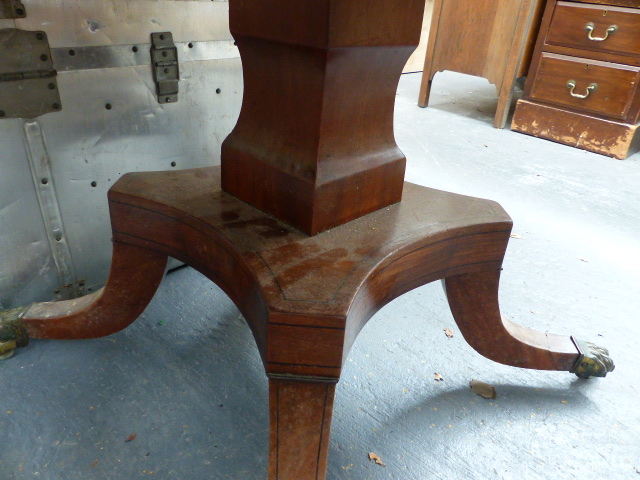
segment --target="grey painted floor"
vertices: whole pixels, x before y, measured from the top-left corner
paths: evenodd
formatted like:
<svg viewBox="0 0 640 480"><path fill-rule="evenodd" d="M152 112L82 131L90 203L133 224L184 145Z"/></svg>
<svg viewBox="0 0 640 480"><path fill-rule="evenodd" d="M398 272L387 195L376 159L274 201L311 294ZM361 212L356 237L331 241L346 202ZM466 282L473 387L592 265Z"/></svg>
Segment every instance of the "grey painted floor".
<svg viewBox="0 0 640 480"><path fill-rule="evenodd" d="M528 371L499 365L477 355L458 334L439 284L427 285L403 296L380 311L364 329L351 353L337 391L328 476L330 480L433 479L640 479L640 372L638 305L640 301L640 155L618 161L490 126L496 104L495 89L483 80L451 73L436 75L430 109L415 107L420 74L403 75L397 101L397 140L408 158L408 181L499 201L514 219L516 237L510 243L502 276L501 299L503 314L524 325L561 334L573 334L609 347L618 367L606 379L580 380L568 373ZM181 480L267 478L267 384L250 332L234 305L212 284L188 267L170 273L149 308L132 327L111 337L88 341L36 341L0 365L0 480L128 480L142 478ZM468 384L474 378L496 385L498 397L490 401L471 393ZM379 454L386 467L369 462L368 452ZM454 338L446 338L443 328L453 329ZM442 374L444 381L434 381L434 373Z"/></svg>

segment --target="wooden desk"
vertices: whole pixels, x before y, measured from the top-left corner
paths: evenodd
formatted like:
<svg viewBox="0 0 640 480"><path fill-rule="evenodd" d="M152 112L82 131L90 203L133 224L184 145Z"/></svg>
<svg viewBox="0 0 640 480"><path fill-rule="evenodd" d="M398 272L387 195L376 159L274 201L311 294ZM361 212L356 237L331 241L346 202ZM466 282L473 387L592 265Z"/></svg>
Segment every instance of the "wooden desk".
<svg viewBox="0 0 640 480"><path fill-rule="evenodd" d="M566 1L550 0L546 10L523 98L518 102L512 125L513 130L616 158L623 159L640 149L640 25L640 2L636 0L598 0Z"/></svg>
<svg viewBox="0 0 640 480"><path fill-rule="evenodd" d="M495 85L498 93L498 104L494 122L495 128L503 128L508 114L516 79L527 74L533 48L543 8L544 0L435 0L418 104L422 107L427 107L434 75L438 72L448 70L486 78L490 83Z"/></svg>

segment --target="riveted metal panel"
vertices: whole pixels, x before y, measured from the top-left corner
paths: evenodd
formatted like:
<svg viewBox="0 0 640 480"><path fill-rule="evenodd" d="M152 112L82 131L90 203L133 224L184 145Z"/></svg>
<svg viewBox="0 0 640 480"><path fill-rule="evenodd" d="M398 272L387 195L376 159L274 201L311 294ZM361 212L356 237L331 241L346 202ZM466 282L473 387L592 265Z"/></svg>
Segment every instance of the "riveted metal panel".
<svg viewBox="0 0 640 480"><path fill-rule="evenodd" d="M131 44L148 44L151 32L171 31L176 42L232 39L228 25L228 5L226 1L216 2L177 0L33 0L27 6L28 14L26 18L14 20L18 28L29 30L46 30L51 47L92 46Z"/></svg>
<svg viewBox="0 0 640 480"><path fill-rule="evenodd" d="M56 269L50 249L31 173L26 149L23 138L21 121L17 119L5 119L0 122L0 310L29 303L38 298L53 298L52 291L58 283Z"/></svg>
<svg viewBox="0 0 640 480"><path fill-rule="evenodd" d="M110 2L87 0L34 0L27 3L28 18L2 21L11 23L10 28L45 31L49 39L63 109L31 121L8 119L0 120L0 309L92 291L105 283L111 258L111 236L106 193L111 185L125 172L187 168L219 164L221 142L234 126L240 108L242 93L242 76L239 55L228 30L227 2L195 1L120 0ZM155 93L150 54L150 32L171 31L178 48L180 71L180 97L177 103L159 104ZM38 176L30 170L39 170L38 157L46 158L51 190L38 193ZM57 207L61 225L55 225Z"/></svg>

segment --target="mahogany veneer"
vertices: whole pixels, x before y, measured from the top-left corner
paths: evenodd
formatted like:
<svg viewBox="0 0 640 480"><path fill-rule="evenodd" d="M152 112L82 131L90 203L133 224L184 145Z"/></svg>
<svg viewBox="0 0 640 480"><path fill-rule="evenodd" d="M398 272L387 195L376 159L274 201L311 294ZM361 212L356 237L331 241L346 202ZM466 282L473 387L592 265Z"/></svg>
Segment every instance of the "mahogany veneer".
<svg viewBox="0 0 640 480"><path fill-rule="evenodd" d="M406 159L396 145L393 132L393 112L398 79L406 62L418 43L425 0L279 0L277 8L272 0L230 1L230 26L243 60L244 96L238 123L222 146L222 183L224 190L311 235L397 202L401 196Z"/></svg>
<svg viewBox="0 0 640 480"><path fill-rule="evenodd" d="M403 201L311 238L220 190L220 167L180 171L126 174L109 191L115 254L106 288L82 299L32 305L20 318L32 338L93 338L116 332L132 323L150 300L162 276L167 256L175 257L199 270L224 290L241 311L252 330L270 380L271 430L270 479L289 480L324 479L333 397L343 363L358 332L379 308L403 293L435 280L444 279L451 308L463 336L480 354L499 362L520 367L572 371L581 354L570 337L554 336L520 327L500 317L498 288L501 265L511 230L511 220L497 203L404 183Z"/></svg>

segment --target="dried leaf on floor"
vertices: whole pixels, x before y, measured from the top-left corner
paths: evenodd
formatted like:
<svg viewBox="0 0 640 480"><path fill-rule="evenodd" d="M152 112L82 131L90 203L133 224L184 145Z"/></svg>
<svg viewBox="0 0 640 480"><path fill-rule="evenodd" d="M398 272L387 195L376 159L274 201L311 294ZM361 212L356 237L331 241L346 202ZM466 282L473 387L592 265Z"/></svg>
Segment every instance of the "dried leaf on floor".
<svg viewBox="0 0 640 480"><path fill-rule="evenodd" d="M137 436L138 435L134 433L130 435L125 441L126 442L130 442L136 439Z"/></svg>
<svg viewBox="0 0 640 480"><path fill-rule="evenodd" d="M516 233L512 233L510 236L510 238L517 239L523 239L523 236L520 234Z"/></svg>
<svg viewBox="0 0 640 480"><path fill-rule="evenodd" d="M382 461L381 459L377 454L369 452L368 454L369 460L374 462L378 465L381 466L386 467L386 466Z"/></svg>
<svg viewBox="0 0 640 480"><path fill-rule="evenodd" d="M452 338L454 336L454 332L450 329L449 328L445 328L444 331L446 335L448 338Z"/></svg>
<svg viewBox="0 0 640 480"><path fill-rule="evenodd" d="M474 379L470 383L470 385L472 392L483 397L487 399L494 399L497 397L497 393L495 389L492 385Z"/></svg>
<svg viewBox="0 0 640 480"><path fill-rule="evenodd" d="M434 380L437 381L444 381L444 377L442 375L438 373L434 373Z"/></svg>

